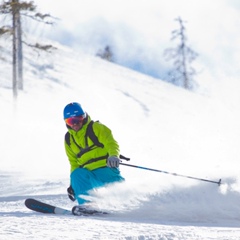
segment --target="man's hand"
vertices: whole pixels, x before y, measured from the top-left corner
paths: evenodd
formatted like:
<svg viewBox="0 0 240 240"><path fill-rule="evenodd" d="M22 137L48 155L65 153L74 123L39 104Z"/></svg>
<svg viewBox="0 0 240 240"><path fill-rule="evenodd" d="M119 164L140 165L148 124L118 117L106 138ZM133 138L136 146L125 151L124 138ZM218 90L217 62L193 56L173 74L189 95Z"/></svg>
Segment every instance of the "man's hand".
<svg viewBox="0 0 240 240"><path fill-rule="evenodd" d="M71 184L67 189L68 196L70 200L75 201L76 200L75 197L74 191L72 187L71 188Z"/></svg>
<svg viewBox="0 0 240 240"><path fill-rule="evenodd" d="M118 168L119 167L120 159L118 157L114 156L110 156L109 158L108 156L107 162L107 166L111 168Z"/></svg>

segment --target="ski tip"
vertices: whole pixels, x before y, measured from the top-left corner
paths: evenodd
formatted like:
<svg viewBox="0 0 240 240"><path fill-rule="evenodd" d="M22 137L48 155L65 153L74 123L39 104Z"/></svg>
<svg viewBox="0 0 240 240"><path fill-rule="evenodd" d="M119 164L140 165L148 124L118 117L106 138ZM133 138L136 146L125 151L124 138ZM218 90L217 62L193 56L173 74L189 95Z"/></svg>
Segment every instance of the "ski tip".
<svg viewBox="0 0 240 240"><path fill-rule="evenodd" d="M29 206L29 205L34 199L29 198L24 200L26 201L24 202L25 206Z"/></svg>
<svg viewBox="0 0 240 240"><path fill-rule="evenodd" d="M29 198L25 200L25 206L31 210L42 213L52 213L50 214L54 213L54 211L56 207L49 204L44 203L35 199Z"/></svg>

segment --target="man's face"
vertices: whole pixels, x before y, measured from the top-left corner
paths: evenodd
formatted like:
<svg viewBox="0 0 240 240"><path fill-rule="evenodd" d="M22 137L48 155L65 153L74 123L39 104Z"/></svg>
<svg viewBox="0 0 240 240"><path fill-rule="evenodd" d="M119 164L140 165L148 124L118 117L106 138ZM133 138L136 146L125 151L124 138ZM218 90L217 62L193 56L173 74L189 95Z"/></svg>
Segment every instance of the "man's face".
<svg viewBox="0 0 240 240"><path fill-rule="evenodd" d="M78 116L72 117L65 119L66 124L71 127L75 132L76 130L76 132L80 130L83 124L84 119L85 115L83 116Z"/></svg>

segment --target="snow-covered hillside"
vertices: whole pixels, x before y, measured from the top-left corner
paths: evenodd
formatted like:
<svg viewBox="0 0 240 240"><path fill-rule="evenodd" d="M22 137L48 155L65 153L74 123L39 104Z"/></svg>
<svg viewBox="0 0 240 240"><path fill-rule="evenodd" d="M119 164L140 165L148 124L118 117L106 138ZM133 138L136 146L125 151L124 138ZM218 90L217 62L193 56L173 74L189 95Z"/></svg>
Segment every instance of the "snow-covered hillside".
<svg viewBox="0 0 240 240"><path fill-rule="evenodd" d="M26 52L26 59L24 65L24 91L20 92L16 101L12 99L11 80L11 52L6 50L9 46L1 49L0 66L1 75L0 84L1 133L0 138L1 149L0 154L1 163L0 178L0 239L154 239L178 239L190 240L201 239L236 240L240 238L240 210L239 147L240 133L239 94L240 84L232 79L218 80L212 94L193 93L158 80L105 61L76 52L55 43L57 49L50 54L46 53ZM68 200L66 192L69 182L69 167L63 146L64 135L66 130L62 115L62 111L65 105L73 101L79 101L94 120L99 120L111 128L121 147L121 153L131 158L130 164L163 170L174 173L217 181L221 178L223 183L220 187L216 184L157 172L121 166L122 175L126 178L126 182L92 193L91 198L97 201L100 208L107 210L112 213L104 218L81 218L70 216L48 216L32 212L24 207L24 199L31 197L70 209L74 204Z"/></svg>

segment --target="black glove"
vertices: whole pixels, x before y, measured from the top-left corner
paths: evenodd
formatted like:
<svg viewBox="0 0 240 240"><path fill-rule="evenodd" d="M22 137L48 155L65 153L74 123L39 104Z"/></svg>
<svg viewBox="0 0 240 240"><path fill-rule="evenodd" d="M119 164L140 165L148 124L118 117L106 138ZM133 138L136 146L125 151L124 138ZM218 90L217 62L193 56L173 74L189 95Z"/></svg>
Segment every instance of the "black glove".
<svg viewBox="0 0 240 240"><path fill-rule="evenodd" d="M75 198L75 194L73 189L71 185L67 188L67 190L68 196L71 201L75 201L76 199Z"/></svg>

